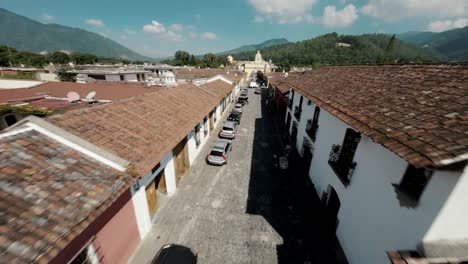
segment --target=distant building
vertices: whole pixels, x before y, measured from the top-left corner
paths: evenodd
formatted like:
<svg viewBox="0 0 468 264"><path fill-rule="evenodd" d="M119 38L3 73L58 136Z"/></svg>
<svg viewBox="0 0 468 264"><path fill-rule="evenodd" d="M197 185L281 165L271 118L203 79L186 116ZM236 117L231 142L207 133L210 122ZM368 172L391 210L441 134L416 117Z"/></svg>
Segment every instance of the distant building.
<svg viewBox="0 0 468 264"><path fill-rule="evenodd" d="M129 70L123 69L91 69L87 70L80 70L68 71L70 72L77 73L76 82L79 83L85 83L96 80L97 81L107 81L138 82L144 82L148 77L150 71L134 69Z"/></svg>
<svg viewBox="0 0 468 264"><path fill-rule="evenodd" d="M267 74L274 71L277 67L273 64L271 60L269 61L264 61L260 52L261 51L257 51L257 53L255 57L255 61L241 61L237 63L238 70L246 72L249 75L253 72L261 71Z"/></svg>
<svg viewBox="0 0 468 264"><path fill-rule="evenodd" d="M338 47L351 47L351 45L347 43L339 42L337 42L336 45Z"/></svg>

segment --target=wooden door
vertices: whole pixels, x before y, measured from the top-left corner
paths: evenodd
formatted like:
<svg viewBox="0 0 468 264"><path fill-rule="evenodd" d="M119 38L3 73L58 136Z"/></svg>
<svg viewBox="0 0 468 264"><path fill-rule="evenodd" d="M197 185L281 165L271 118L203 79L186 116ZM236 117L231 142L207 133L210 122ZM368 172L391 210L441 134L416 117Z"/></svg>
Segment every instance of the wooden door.
<svg viewBox="0 0 468 264"><path fill-rule="evenodd" d="M153 217L155 213L157 210L157 203L156 188L155 183L153 180L146 188L146 194L148 205L150 216L152 220L153 218Z"/></svg>
<svg viewBox="0 0 468 264"><path fill-rule="evenodd" d="M210 118L210 125L209 123L210 127L210 131L213 131L214 129L214 123L213 116L213 112L211 112L210 115L209 120Z"/></svg>
<svg viewBox="0 0 468 264"><path fill-rule="evenodd" d="M188 169L188 165L187 156L188 158L187 151L187 140L185 137L176 147L174 150L175 155L175 159L177 179L177 184L181 178L186 172Z"/></svg>
<svg viewBox="0 0 468 264"><path fill-rule="evenodd" d="M156 177L155 181L157 185L157 190L163 193L167 193L165 178L164 170L161 170L161 171Z"/></svg>

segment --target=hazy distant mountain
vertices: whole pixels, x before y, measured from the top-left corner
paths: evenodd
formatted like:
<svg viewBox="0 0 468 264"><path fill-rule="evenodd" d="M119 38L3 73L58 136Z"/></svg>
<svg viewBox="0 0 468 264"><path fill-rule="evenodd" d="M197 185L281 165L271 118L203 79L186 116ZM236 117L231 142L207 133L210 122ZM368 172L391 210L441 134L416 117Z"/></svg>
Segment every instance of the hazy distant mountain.
<svg viewBox="0 0 468 264"><path fill-rule="evenodd" d="M380 59L385 58L389 61L401 63L420 62L433 62L438 60L430 50L425 49L400 41L396 39L390 52L385 53L386 48L392 36L381 34L368 34L356 36L350 35L339 35L335 32L321 36L303 41L272 46L261 49L262 54L264 59L271 60L276 64L284 67L320 64L340 65L345 64L375 64ZM236 60L253 60L255 56L255 50L244 52L232 54ZM344 47L338 43L345 43L350 45Z"/></svg>
<svg viewBox="0 0 468 264"><path fill-rule="evenodd" d="M398 38L406 42L412 43L420 47L432 50L437 54L447 60L458 62L468 62L468 26L463 28L455 29L438 33L430 32L409 32L398 35Z"/></svg>
<svg viewBox="0 0 468 264"><path fill-rule="evenodd" d="M271 39L266 41L259 44L257 44L245 45L235 49L219 53L217 54L222 55L234 54L242 52L255 51L273 46L290 43L291 42L284 38L280 38L276 39Z"/></svg>
<svg viewBox="0 0 468 264"><path fill-rule="evenodd" d="M135 52L121 45L116 42L98 34L81 29L68 27L56 24L44 24L1 8L0 9L0 44L10 46L19 50L37 52L46 51L51 52L64 50L73 52L90 53L99 56L106 57L123 58L133 60L150 60L151 58L146 57Z"/></svg>

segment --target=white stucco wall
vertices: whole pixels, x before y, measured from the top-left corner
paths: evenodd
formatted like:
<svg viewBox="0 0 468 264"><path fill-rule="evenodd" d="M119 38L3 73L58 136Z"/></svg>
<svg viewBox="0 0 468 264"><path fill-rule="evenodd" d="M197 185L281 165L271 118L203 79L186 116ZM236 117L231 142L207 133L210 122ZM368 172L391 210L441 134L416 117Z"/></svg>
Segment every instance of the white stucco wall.
<svg viewBox="0 0 468 264"><path fill-rule="evenodd" d="M401 207L392 183L400 183L408 163L392 152L363 135L357 149L354 160L357 164L349 186L345 187L328 164L328 158L332 144L342 144L346 129L350 127L321 108L317 138L314 146L313 157L309 174L320 196L326 190L329 184L335 188L341 202L341 207L338 215L339 223L337 231L337 235L348 259L351 264L362 264L389 263L385 253L389 250L408 249L415 249L424 238L460 177L460 173L435 172L428 184L416 208ZM306 122L313 117L314 104L307 105L308 99L304 98L302 116L298 128L297 147L301 152L305 132ZM454 202L453 206L446 205L448 218L453 219L458 205ZM436 228L433 235L439 237L446 231L448 220L444 220L445 215L441 220L445 223L444 227ZM296 120L294 116L294 107L299 104L300 94L296 92L291 113L292 120ZM456 198L461 203L467 196L463 194ZM452 229L449 233L455 235L456 231ZM462 223L457 221L453 224ZM464 217L461 221L466 221Z"/></svg>
<svg viewBox="0 0 468 264"><path fill-rule="evenodd" d="M124 77L125 81L132 82L137 82L138 80L136 74L125 74Z"/></svg>
<svg viewBox="0 0 468 264"><path fill-rule="evenodd" d="M176 174L174 161L172 152L171 150L170 155L166 156L168 159L165 167L164 168L164 172L166 184L166 187L168 195L173 195L176 191Z"/></svg>
<svg viewBox="0 0 468 264"><path fill-rule="evenodd" d="M120 79L120 75L110 74L109 75L105 75L106 82L107 81L121 81Z"/></svg>
<svg viewBox="0 0 468 264"><path fill-rule="evenodd" d="M467 166L447 201L432 225L429 231L424 238L424 242L433 242L451 240L468 240L468 210L461 208L466 208L468 201L468 166ZM445 171L442 172L438 171L438 178L443 178L446 183L448 178L455 182L458 177L458 173Z"/></svg>
<svg viewBox="0 0 468 264"><path fill-rule="evenodd" d="M205 123L203 120L199 123L200 127L200 132L199 130L200 138L200 145L197 147L196 145L195 134L191 135L189 135L188 146L189 158L190 164L194 164L193 163L200 153L201 150L204 146L209 136L209 125L207 121L207 125L205 127ZM205 132L204 134L205 128L208 132L205 137Z"/></svg>
<svg viewBox="0 0 468 264"><path fill-rule="evenodd" d="M146 236L151 229L151 221L149 213L149 210L146 197L145 187L141 186L136 192L135 190L135 186L132 186L132 200L136 218L136 221L140 237L141 240Z"/></svg>

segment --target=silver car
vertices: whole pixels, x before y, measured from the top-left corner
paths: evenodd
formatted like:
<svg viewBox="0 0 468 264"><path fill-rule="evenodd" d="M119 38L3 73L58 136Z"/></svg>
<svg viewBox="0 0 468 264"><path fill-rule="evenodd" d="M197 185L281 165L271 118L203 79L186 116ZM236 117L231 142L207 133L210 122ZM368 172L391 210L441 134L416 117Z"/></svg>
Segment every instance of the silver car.
<svg viewBox="0 0 468 264"><path fill-rule="evenodd" d="M224 122L223 126L220 131L219 133L219 137L221 138L234 139L236 135L237 129L237 123L234 121L228 121Z"/></svg>
<svg viewBox="0 0 468 264"><path fill-rule="evenodd" d="M232 144L230 140L221 139L214 142L213 146L208 154L206 159L207 163L215 165L222 165L226 164L228 159L229 153L230 152L232 148Z"/></svg>
<svg viewBox="0 0 468 264"><path fill-rule="evenodd" d="M242 109L243 105L240 103L236 103L234 107L234 111L241 112L242 114Z"/></svg>

